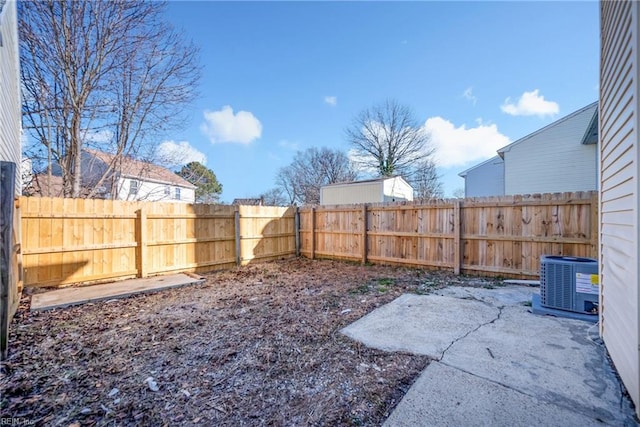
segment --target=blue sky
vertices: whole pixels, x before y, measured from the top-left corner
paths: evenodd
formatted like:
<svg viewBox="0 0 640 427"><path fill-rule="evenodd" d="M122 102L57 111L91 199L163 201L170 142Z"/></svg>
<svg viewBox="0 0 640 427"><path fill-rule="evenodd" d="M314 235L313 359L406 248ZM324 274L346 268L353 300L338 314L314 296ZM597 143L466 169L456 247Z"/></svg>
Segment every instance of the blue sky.
<svg viewBox="0 0 640 427"><path fill-rule="evenodd" d="M447 196L464 184L456 174L492 156L496 150L598 99L598 2L175 2L168 4L167 17L200 47L204 69L200 96L190 109L190 121L163 141L164 149L177 149L189 160L203 160L216 174L224 189L222 200L229 203L236 197L253 197L273 187L276 171L291 162L296 150L324 146L349 151L343 131L361 110L391 98L412 108L437 148L436 158Z"/></svg>

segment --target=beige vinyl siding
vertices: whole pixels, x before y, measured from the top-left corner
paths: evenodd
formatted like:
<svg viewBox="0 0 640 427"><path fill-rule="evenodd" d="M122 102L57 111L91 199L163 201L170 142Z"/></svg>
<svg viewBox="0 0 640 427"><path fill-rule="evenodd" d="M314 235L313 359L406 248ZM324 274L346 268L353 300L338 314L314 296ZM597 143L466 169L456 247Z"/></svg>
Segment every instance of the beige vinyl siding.
<svg viewBox="0 0 640 427"><path fill-rule="evenodd" d="M601 334L613 362L636 406L636 412L640 416L640 314L638 251L639 236L638 217L640 210L638 199L640 173L639 169L638 144L640 124L638 117L640 110L638 85L640 56L638 51L640 6L638 2L602 2L601 7L600 124L600 215Z"/></svg>
<svg viewBox="0 0 640 427"><path fill-rule="evenodd" d="M383 202L383 185L382 181L376 181L374 182L369 182L353 184L333 185L321 188L321 205L327 205L353 204L366 203L374 203Z"/></svg>
<svg viewBox="0 0 640 427"><path fill-rule="evenodd" d="M19 64L17 30L16 0L9 0L4 4L0 13L0 29L2 44L0 48L0 160L16 163L16 196L21 193L21 111L20 87L19 82Z"/></svg>
<svg viewBox="0 0 640 427"><path fill-rule="evenodd" d="M593 116L596 106L593 105L557 124L542 130L525 139L506 148L504 152L504 187L506 195L541 193L568 192L597 190L596 144L582 144L581 139Z"/></svg>
<svg viewBox="0 0 640 427"><path fill-rule="evenodd" d="M413 187L399 176L397 177L382 178L373 180L336 184L331 184L320 188L320 205L335 205L352 204L373 203L407 201L413 201Z"/></svg>

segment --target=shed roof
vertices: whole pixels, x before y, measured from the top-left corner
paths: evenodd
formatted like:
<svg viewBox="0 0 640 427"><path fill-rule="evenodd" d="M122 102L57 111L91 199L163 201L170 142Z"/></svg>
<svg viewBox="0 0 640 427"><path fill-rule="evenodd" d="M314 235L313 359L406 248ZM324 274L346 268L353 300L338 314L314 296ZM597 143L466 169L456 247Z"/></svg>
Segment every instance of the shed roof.
<svg viewBox="0 0 640 427"><path fill-rule="evenodd" d="M258 198L236 198L233 200L232 205L258 206L263 206L264 204L264 199L265 198L262 197Z"/></svg>

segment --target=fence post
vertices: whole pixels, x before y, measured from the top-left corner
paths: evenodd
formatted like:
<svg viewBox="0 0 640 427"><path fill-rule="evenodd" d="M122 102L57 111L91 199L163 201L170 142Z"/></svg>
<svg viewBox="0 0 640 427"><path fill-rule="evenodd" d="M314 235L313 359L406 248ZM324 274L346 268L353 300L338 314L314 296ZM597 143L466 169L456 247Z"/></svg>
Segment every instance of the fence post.
<svg viewBox="0 0 640 427"><path fill-rule="evenodd" d="M299 207L296 207L295 210L294 222L295 232L295 249L296 257L300 257L300 216Z"/></svg>
<svg viewBox="0 0 640 427"><path fill-rule="evenodd" d="M459 275L462 262L461 256L462 252L460 248L461 241L460 240L461 234L460 201L456 200L454 203L454 267L454 274Z"/></svg>
<svg viewBox="0 0 640 427"><path fill-rule="evenodd" d="M598 192L591 194L591 208L590 229L591 251L591 257L597 259L600 263L599 256L599 201Z"/></svg>
<svg viewBox="0 0 640 427"><path fill-rule="evenodd" d="M237 266L241 266L241 246L240 223L240 217L239 206L237 206L234 215L235 240L236 258L236 262Z"/></svg>
<svg viewBox="0 0 640 427"><path fill-rule="evenodd" d="M362 207L362 239L361 243L362 253L362 262L361 260L362 265L365 265L367 261L367 253L368 249L367 244L367 229L368 225L367 216L367 204L365 203Z"/></svg>
<svg viewBox="0 0 640 427"><path fill-rule="evenodd" d="M147 241L146 224L147 220L146 211L142 207L135 213L137 214L136 223L136 232L138 241L136 257L136 266L138 273L138 277L143 278L148 276L146 257L147 259Z"/></svg>
<svg viewBox="0 0 640 427"><path fill-rule="evenodd" d="M15 163L9 162L0 162L0 280L0 360L6 359L7 355L8 346L9 324L12 316L11 309L11 302L12 288L16 284L14 276L13 265L13 255L12 242L13 234L15 185L16 167Z"/></svg>
<svg viewBox="0 0 640 427"><path fill-rule="evenodd" d="M312 260L315 259L315 228L316 224L315 215L315 207L311 207L311 212L310 210L311 216L311 253L310 257Z"/></svg>

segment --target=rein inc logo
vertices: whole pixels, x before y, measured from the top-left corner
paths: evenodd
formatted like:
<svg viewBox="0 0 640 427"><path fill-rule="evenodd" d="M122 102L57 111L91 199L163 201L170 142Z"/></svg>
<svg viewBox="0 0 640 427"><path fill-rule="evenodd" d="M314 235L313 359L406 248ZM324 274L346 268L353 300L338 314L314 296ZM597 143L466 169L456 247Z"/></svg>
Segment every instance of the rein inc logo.
<svg viewBox="0 0 640 427"><path fill-rule="evenodd" d="M28 418L16 417L0 417L0 426L24 426L35 425L36 421Z"/></svg>

